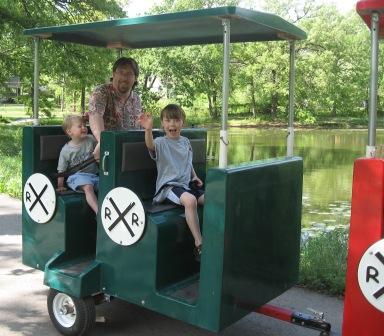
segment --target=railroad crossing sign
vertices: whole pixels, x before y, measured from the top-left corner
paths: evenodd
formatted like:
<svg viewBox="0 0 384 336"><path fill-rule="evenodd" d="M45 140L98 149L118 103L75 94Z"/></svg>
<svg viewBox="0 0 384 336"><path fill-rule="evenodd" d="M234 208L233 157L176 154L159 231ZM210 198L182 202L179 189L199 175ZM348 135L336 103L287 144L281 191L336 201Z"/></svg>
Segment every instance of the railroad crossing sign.
<svg viewBox="0 0 384 336"><path fill-rule="evenodd" d="M103 227L110 238L117 244L126 246L131 245L138 241L141 237L145 228L145 212L141 201L137 195L128 188L118 187L119 188L112 189L106 196L103 201L101 209L101 216Z"/></svg>
<svg viewBox="0 0 384 336"><path fill-rule="evenodd" d="M56 205L56 197L55 190L50 180L44 175L39 173L35 173L29 177L24 186L24 190L23 195L24 206L31 219L39 223L47 223L53 216L55 211Z"/></svg>
<svg viewBox="0 0 384 336"><path fill-rule="evenodd" d="M370 304L382 312L384 312L384 239L378 241L369 247L361 258L358 269L358 280L361 291Z"/></svg>

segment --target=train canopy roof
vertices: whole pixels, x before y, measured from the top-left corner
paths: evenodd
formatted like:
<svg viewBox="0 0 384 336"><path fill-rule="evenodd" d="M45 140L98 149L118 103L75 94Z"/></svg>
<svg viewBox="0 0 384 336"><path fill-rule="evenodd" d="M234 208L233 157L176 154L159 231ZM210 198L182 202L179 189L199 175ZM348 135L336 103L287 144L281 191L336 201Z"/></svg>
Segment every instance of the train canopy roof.
<svg viewBox="0 0 384 336"><path fill-rule="evenodd" d="M228 6L224 7L213 8L133 18L126 18L88 23L27 29L23 34L63 42L69 42L92 46L116 48L128 48L132 49L188 45L222 43L223 37L222 18L229 18L231 22L231 42L271 41L282 40L298 40L306 38L306 32L276 15L266 12L249 10L237 7Z"/></svg>

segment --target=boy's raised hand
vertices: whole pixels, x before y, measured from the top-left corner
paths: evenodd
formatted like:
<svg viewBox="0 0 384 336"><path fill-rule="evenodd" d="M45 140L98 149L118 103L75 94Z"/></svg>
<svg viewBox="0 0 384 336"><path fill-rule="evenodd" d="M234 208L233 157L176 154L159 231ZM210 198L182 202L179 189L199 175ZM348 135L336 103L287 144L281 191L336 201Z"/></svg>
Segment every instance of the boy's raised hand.
<svg viewBox="0 0 384 336"><path fill-rule="evenodd" d="M144 112L140 114L139 119L141 125L144 129L148 130L152 130L153 126L153 119L149 112Z"/></svg>

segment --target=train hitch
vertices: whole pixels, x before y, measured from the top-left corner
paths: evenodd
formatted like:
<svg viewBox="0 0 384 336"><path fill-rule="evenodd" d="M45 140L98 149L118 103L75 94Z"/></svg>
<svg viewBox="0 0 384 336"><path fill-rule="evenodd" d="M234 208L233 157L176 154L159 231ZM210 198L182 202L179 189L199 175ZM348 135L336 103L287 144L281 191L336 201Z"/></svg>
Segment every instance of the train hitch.
<svg viewBox="0 0 384 336"><path fill-rule="evenodd" d="M312 315L294 311L289 309L266 304L255 310L255 312L274 318L287 322L288 322L304 327L320 331L319 336L326 336L337 335L331 332L331 324L325 321L324 317L324 313L309 309L312 313Z"/></svg>

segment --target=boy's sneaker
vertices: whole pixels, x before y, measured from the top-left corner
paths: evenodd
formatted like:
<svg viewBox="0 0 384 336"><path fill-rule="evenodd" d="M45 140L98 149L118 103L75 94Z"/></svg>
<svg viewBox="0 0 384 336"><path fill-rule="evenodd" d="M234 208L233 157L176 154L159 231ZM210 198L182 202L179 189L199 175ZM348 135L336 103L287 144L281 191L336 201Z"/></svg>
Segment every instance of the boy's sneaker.
<svg viewBox="0 0 384 336"><path fill-rule="evenodd" d="M194 256L196 261L199 262L201 261L202 247L202 245L200 245L194 248Z"/></svg>

